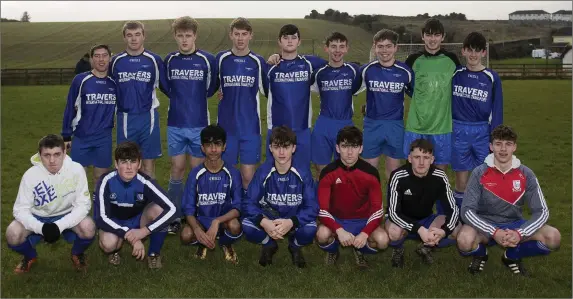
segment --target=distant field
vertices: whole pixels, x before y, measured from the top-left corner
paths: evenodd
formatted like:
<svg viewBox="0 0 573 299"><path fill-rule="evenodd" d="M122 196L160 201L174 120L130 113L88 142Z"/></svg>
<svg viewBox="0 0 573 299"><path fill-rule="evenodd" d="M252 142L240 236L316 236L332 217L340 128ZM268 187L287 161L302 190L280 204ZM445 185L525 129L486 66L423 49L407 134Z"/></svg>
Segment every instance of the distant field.
<svg viewBox="0 0 573 299"><path fill-rule="evenodd" d="M534 64L538 65L549 64L560 64L562 63L561 59L546 59L527 57L525 58L516 58L500 60L490 60L490 64Z"/></svg>
<svg viewBox="0 0 573 299"><path fill-rule="evenodd" d="M49 23L2 23L1 42L1 68L22 68L75 67L76 62L96 43L106 43L110 45L113 52L119 52L125 49L121 31L124 21L111 21L107 22L71 22ZM339 31L348 36L350 40L351 50L347 56L347 61L358 61L365 62L368 58L372 35L359 27L351 26L320 20L290 19L250 19L254 29L254 37L251 43L251 49L265 57L277 51L277 36L281 26L290 23L296 24L300 28L302 41L299 53L314 54L325 57L322 47L322 42L326 35L332 31ZM229 25L233 19L198 19L199 25L197 44L199 48L213 53L230 48L231 44L228 38ZM170 52L178 49L170 30L173 19L144 21L146 33L145 47L163 57Z"/></svg>
<svg viewBox="0 0 573 299"><path fill-rule="evenodd" d="M124 246L122 266L111 267L95 242L87 251L89 271L85 276L73 272L69 257L70 246L61 241L51 246L43 244L38 246L39 260L30 273L21 276L13 274L13 269L19 260L19 256L7 248L5 240L1 245L2 297L92 298L141 297L183 298L187 297L282 298L287 297L310 298L352 298L377 297L430 298L547 297L571 298L572 277L571 232L571 123L571 82L563 80L516 80L503 82L504 100L504 121L515 128L519 135L517 155L523 163L533 169L538 178L550 211L549 223L559 229L562 235L562 248L549 256L529 258L524 261L534 278L515 277L501 264L500 257L504 252L498 247L489 248L490 258L483 273L472 277L466 269L471 259L461 257L455 247L436 250L434 264L429 267L423 264L414 252L417 242L406 242L405 269L391 269L391 249L368 257L371 267L366 272L356 270L352 253L348 250L342 250L338 266L330 268L324 266L324 252L314 244L303 249L309 266L304 270L295 269L290 260L285 242L280 242L280 248L271 267L263 268L258 265L259 247L241 238L236 247L240 262L236 267L225 263L221 250L209 253L205 262L192 258L195 248L181 245L177 237L169 236L162 251L164 268L159 271L149 271L146 263L136 262L130 257L129 246ZM38 139L48 133L59 133L68 86L4 86L1 91L2 105L2 136L1 226L5 228L12 219L12 209L22 174L31 166L29 159L36 149ZM163 94L159 93L161 134L164 156L157 160L157 176L160 186L168 187L170 161L167 155L166 121L168 102ZM216 120L217 100L213 98L209 100L211 122ZM266 121L266 99L261 97L261 121ZM357 97L354 105L356 111L366 101L363 93ZM320 103L315 95L313 100L314 124ZM353 121L362 130L362 115L355 114ZM382 164L379 170L383 177L384 172ZM452 180L452 171L447 171Z"/></svg>

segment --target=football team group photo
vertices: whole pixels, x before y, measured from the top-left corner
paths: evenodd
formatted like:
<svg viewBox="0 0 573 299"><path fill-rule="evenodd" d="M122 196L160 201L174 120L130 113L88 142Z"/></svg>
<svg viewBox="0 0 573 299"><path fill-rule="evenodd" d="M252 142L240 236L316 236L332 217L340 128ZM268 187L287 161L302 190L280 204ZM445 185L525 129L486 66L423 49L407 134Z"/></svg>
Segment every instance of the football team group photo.
<svg viewBox="0 0 573 299"><path fill-rule="evenodd" d="M197 36L211 34L191 12L164 23L167 40L176 46L167 55L153 51L145 20L124 21L114 32L124 40L120 46L100 36L100 41L85 49L89 66L76 74L57 101L59 114L43 114L44 119L59 126L30 137L36 144L21 143L16 151L28 153L28 159L4 162L27 165L24 173L8 172L19 181L15 198L3 196L4 221L3 276L25 285L44 276L73 271L80 281L128 267L124 275L147 276L170 280L170 275L194 275L209 287L208 277L224 275L230 284L236 276L256 274L263 280L269 271L287 279L305 272L335 276L341 288L349 275L361 277L376 270L418 284L437 275L466 282L495 283L540 279L554 254L571 247L561 241L571 230L559 219L571 211L555 212L545 187L560 180L540 170L532 155L551 160L553 153L531 147L543 132L528 133L514 115L522 113L511 96L513 82L488 65L491 40L479 29L457 37L461 43L455 52L445 46L452 22L429 16L413 32L423 41L417 50L399 57L404 34L389 27L371 32L369 40L360 41L344 30L328 29L310 54L304 48L306 30L295 21L284 22L270 37L274 51L259 54L253 46L260 28L249 18L238 16L225 22L224 51L206 51ZM358 43L367 43L371 59L359 62L349 58ZM165 296L153 286L147 296ZM253 296L276 296L272 290L267 293L252 292ZM417 296L434 297L431 293L416 291ZM24 122L12 126L33 126ZM215 292L212 296L230 296Z"/></svg>

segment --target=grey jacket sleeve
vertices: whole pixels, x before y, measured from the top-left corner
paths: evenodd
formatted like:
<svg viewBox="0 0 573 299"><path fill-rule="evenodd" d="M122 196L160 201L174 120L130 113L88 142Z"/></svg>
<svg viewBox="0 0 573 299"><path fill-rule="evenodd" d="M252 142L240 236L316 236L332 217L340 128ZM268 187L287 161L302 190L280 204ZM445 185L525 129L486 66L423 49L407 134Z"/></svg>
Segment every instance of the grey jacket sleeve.
<svg viewBox="0 0 573 299"><path fill-rule="evenodd" d="M483 189L480 183L480 178L483 174L486 167L483 165L474 169L471 174L466 188L461 210L461 216L463 221L477 230L483 233L491 238L497 229L487 221L480 217L477 213L479 200L482 195Z"/></svg>
<svg viewBox="0 0 573 299"><path fill-rule="evenodd" d="M523 172L526 177L526 190L524 196L525 201L529 206L531 213L531 218L517 229L518 233L524 238L532 235L546 223L549 217L549 211L543 194L539 184L538 180L532 170L524 166L523 168Z"/></svg>

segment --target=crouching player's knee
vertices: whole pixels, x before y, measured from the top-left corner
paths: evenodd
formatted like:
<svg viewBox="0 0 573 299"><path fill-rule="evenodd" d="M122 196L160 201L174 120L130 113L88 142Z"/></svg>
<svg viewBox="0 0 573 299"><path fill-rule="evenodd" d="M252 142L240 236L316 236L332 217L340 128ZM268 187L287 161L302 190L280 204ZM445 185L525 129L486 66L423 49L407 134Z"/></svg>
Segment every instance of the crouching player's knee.
<svg viewBox="0 0 573 299"><path fill-rule="evenodd" d="M180 236L180 240L182 244L188 244L192 243L196 240L194 235L193 230L188 224L184 225L182 230L181 231Z"/></svg>
<svg viewBox="0 0 573 299"><path fill-rule="evenodd" d="M298 228L295 233L295 239L296 245L303 246L310 244L314 241L313 240L317 233L317 226L315 222L311 222L311 223L305 225Z"/></svg>
<svg viewBox="0 0 573 299"><path fill-rule="evenodd" d="M241 224L237 218L235 218L225 223L225 229L229 231L231 234L235 235L239 235L241 232L242 231Z"/></svg>
<svg viewBox="0 0 573 299"><path fill-rule="evenodd" d="M91 239L95 237L95 235L96 227L94 222L91 217L90 218L89 216L85 218L73 229L79 238L84 239Z"/></svg>
<svg viewBox="0 0 573 299"><path fill-rule="evenodd" d="M123 242L122 241L118 236L112 233L106 232L100 230L99 235L99 245L103 252L107 254L113 253L117 251L121 248Z"/></svg>
<svg viewBox="0 0 573 299"><path fill-rule="evenodd" d="M468 225L463 225L458 234L457 235L457 245L459 250L463 252L467 252L471 251L476 247L477 243L477 232L475 229Z"/></svg>
<svg viewBox="0 0 573 299"><path fill-rule="evenodd" d="M376 248L382 250L387 248L390 241L387 232L381 227L377 227L372 233L369 237L368 240L368 245L372 248Z"/></svg>
<svg viewBox="0 0 573 299"><path fill-rule="evenodd" d="M6 238L8 245L12 245L12 246L21 244L26 241L26 238L29 234L29 232L25 229L23 225L18 222L18 221L15 220L7 227L6 232Z"/></svg>
<svg viewBox="0 0 573 299"><path fill-rule="evenodd" d="M561 239L561 233L556 228L546 225L540 229L537 233L533 235L532 239L537 240L544 244L548 249L552 250L556 250L560 247Z"/></svg>
<svg viewBox="0 0 573 299"><path fill-rule="evenodd" d="M316 238L317 242L321 245L323 245L331 243L334 241L334 235L330 229L324 225L319 225L318 230L317 228Z"/></svg>

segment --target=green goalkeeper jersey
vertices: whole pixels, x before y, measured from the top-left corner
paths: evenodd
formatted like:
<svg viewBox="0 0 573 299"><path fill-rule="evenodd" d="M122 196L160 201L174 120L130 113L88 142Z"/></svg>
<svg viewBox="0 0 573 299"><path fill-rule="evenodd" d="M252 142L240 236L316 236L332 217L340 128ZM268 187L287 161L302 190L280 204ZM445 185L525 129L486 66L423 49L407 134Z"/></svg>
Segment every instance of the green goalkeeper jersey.
<svg viewBox="0 0 573 299"><path fill-rule="evenodd" d="M412 98L409 108L406 125L406 131L422 134L431 134L429 135L452 133L452 88L451 81L456 68L460 64L459 60L455 54L441 49L437 53L433 54L423 51L409 55L405 63L413 69L414 73L414 84Z"/></svg>

